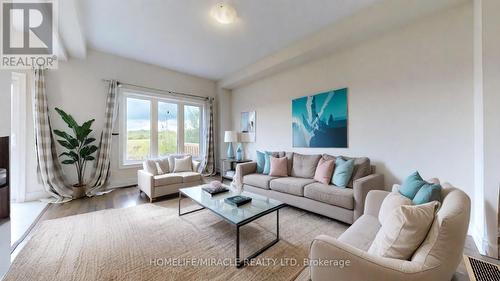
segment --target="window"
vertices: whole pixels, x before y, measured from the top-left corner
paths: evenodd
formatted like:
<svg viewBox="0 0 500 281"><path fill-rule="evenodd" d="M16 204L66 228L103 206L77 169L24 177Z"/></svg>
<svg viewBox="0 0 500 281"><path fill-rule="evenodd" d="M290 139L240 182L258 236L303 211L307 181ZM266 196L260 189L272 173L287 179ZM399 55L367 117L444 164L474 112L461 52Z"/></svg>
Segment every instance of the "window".
<svg viewBox="0 0 500 281"><path fill-rule="evenodd" d="M126 155L125 160L128 162L141 161L146 159L150 156L151 138L151 128L150 124L151 116L151 102L148 100L133 98L127 98L126 109Z"/></svg>
<svg viewBox="0 0 500 281"><path fill-rule="evenodd" d="M184 152L187 153L198 156L200 155L200 137L201 109L199 106L185 105L184 108Z"/></svg>
<svg viewBox="0 0 500 281"><path fill-rule="evenodd" d="M158 102L158 135L159 155L162 156L178 152L178 127L177 112L178 104L172 103Z"/></svg>
<svg viewBox="0 0 500 281"><path fill-rule="evenodd" d="M121 152L120 163L121 167L140 164L144 159L161 157L177 153L187 153L192 154L194 158L200 158L202 150L202 116L203 108L201 103L194 101L176 100L151 93L147 93L126 89L122 89L120 97L121 101L120 125L121 129L120 148Z"/></svg>

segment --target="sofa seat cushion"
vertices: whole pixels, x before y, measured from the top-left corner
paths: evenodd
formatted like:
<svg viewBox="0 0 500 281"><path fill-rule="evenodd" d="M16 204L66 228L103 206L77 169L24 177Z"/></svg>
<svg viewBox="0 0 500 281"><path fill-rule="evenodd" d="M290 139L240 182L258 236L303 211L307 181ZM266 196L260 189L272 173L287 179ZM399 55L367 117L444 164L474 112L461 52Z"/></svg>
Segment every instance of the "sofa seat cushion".
<svg viewBox="0 0 500 281"><path fill-rule="evenodd" d="M363 251L367 251L370 247L378 232L381 227L378 221L378 218L370 215L363 215L357 219L355 223L348 228L345 232L338 237L338 240L342 242L350 245Z"/></svg>
<svg viewBox="0 0 500 281"><path fill-rule="evenodd" d="M342 188L332 185L328 185L316 182L305 186L304 191L304 197L305 197L321 202L345 208L350 210L354 209L354 202L353 189L349 188Z"/></svg>
<svg viewBox="0 0 500 281"><path fill-rule="evenodd" d="M178 184L183 182L183 178L181 176L174 174L164 174L160 175L154 176L154 185L155 187L160 186L175 184Z"/></svg>
<svg viewBox="0 0 500 281"><path fill-rule="evenodd" d="M304 196L304 187L309 184L313 183L315 181L312 179L301 178L293 177L286 177L282 178L275 179L270 182L270 189L281 192L298 196Z"/></svg>
<svg viewBox="0 0 500 281"><path fill-rule="evenodd" d="M182 177L182 182L185 183L189 183L194 182L201 181L201 174L196 172L177 172L179 173L175 173L171 174L174 175Z"/></svg>
<svg viewBox="0 0 500 281"><path fill-rule="evenodd" d="M261 188L264 189L270 189L269 186L270 181L277 178L268 175L260 174L254 173L256 174L251 174L243 176L243 184Z"/></svg>

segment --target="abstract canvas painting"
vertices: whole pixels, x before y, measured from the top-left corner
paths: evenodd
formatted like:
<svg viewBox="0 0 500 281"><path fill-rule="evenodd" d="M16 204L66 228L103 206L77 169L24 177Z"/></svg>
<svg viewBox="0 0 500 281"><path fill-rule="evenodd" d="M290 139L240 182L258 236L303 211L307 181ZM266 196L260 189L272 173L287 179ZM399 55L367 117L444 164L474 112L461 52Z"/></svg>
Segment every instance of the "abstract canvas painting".
<svg viewBox="0 0 500 281"><path fill-rule="evenodd" d="M344 148L348 147L348 104L347 99L348 89L344 88L309 96L303 97L292 100L292 123L293 147L313 147L324 148L329 147Z"/></svg>

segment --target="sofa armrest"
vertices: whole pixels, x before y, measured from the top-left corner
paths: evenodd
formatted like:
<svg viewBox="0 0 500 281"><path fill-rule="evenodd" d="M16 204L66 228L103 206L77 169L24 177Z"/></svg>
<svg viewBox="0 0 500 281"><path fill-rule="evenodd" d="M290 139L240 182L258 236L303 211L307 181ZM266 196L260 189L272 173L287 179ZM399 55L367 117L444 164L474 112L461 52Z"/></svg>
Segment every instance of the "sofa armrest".
<svg viewBox="0 0 500 281"><path fill-rule="evenodd" d="M364 206L366 197L369 191L374 190L384 190L384 176L380 174L372 174L365 177L355 180L353 184L354 200L355 205L354 206L354 216L353 221L355 221L363 214L364 210Z"/></svg>
<svg viewBox="0 0 500 281"><path fill-rule="evenodd" d="M437 280L430 269L422 270L422 264L415 262L381 257L373 255L342 242L332 237L324 235L320 235L313 240L310 249L310 266L311 280L317 281L330 280L340 281L363 280L377 281L408 280Z"/></svg>
<svg viewBox="0 0 500 281"><path fill-rule="evenodd" d="M201 172L203 171L199 171L199 168L201 163L200 161L192 160L192 170L195 172Z"/></svg>
<svg viewBox="0 0 500 281"><path fill-rule="evenodd" d="M154 186L154 176L150 173L147 172L143 170L138 170L137 175L138 173L138 186L140 190L147 194L149 198L151 198L153 186Z"/></svg>
<svg viewBox="0 0 500 281"><path fill-rule="evenodd" d="M383 201L390 192L381 190L372 190L370 191L369 191L365 200L365 204L364 213L375 217L378 217L380 207Z"/></svg>
<svg viewBox="0 0 500 281"><path fill-rule="evenodd" d="M247 162L245 163L241 163L236 165L236 172L239 170L242 177L249 174L256 173L257 171L257 163L255 162Z"/></svg>
<svg viewBox="0 0 500 281"><path fill-rule="evenodd" d="M247 162L245 163L241 163L236 165L235 172L235 176L234 174L232 185L238 188L242 188L243 184L243 178L244 176L249 174L254 173L257 171L257 163L255 162Z"/></svg>

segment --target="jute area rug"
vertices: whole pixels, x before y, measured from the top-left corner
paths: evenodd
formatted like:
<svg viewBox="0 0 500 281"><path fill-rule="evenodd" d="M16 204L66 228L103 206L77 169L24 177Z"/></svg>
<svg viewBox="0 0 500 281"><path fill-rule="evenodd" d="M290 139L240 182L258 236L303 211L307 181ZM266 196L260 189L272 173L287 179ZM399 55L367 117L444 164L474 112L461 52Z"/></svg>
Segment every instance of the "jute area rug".
<svg viewBox="0 0 500 281"><path fill-rule="evenodd" d="M205 210L178 217L177 212L177 198L153 204L146 204L128 208L106 210L52 220L44 221L15 259L4 280L77 280L82 281L113 280L284 280L307 279L309 275L303 260L308 256L310 244L314 237L320 234L326 234L337 237L348 227L344 224L290 207L286 207L280 210L280 241L260 255L252 264L240 269L234 267L235 249L235 227L220 218L209 210ZM273 240L275 234L276 214L269 214L240 229L241 254L246 255Z"/></svg>

